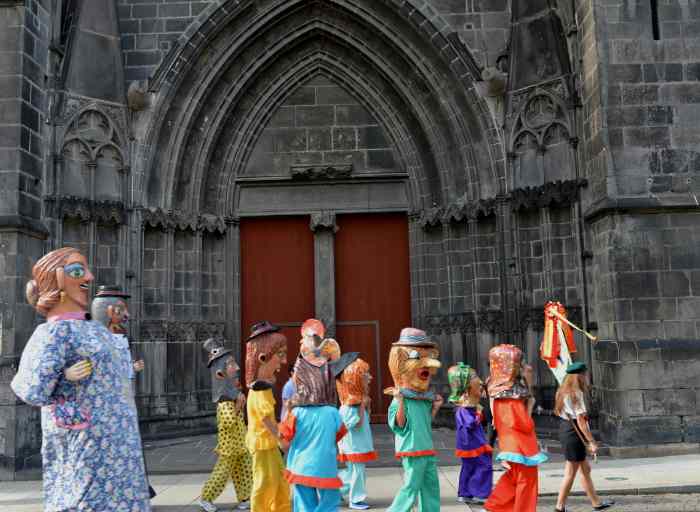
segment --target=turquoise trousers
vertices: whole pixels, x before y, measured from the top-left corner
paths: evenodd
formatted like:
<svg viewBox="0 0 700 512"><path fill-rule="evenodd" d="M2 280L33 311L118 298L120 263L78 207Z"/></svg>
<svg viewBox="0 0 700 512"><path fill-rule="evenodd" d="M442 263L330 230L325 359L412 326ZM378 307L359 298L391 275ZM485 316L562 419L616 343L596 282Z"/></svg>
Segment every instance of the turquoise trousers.
<svg viewBox="0 0 700 512"><path fill-rule="evenodd" d="M419 512L434 512L440 510L440 490L437 469L434 456L421 456L417 457L402 457L402 464L404 471L404 484L395 497L387 512L411 512L413 505L417 503Z"/></svg>
<svg viewBox="0 0 700 512"><path fill-rule="evenodd" d="M366 485L366 473L365 464L361 463L346 462L347 467L339 472L339 476L343 483L341 490L341 494L348 497L349 501L352 503L364 502L367 498Z"/></svg>

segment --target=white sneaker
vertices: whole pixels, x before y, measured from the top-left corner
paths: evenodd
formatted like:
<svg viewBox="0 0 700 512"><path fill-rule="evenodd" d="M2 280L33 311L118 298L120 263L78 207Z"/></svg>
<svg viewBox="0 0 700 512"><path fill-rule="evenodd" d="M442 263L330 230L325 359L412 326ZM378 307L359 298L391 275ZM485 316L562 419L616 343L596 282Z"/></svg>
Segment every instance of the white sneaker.
<svg viewBox="0 0 700 512"><path fill-rule="evenodd" d="M196 500L194 504L198 506L203 510L206 512L217 512L217 507L212 503L203 499L199 498L200 499Z"/></svg>
<svg viewBox="0 0 700 512"><path fill-rule="evenodd" d="M242 501L237 504L235 508L237 510L249 510L250 508L250 502L246 500L247 501Z"/></svg>

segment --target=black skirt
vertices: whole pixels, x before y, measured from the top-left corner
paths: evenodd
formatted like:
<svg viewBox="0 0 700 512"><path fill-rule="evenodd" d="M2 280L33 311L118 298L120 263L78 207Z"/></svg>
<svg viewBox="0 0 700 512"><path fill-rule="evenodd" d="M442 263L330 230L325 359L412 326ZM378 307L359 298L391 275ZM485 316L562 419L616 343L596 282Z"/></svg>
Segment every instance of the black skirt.
<svg viewBox="0 0 700 512"><path fill-rule="evenodd" d="M564 455L566 460L572 462L581 462L585 460L587 453L586 448L576 431L571 421L562 419L560 420L559 437L563 449Z"/></svg>

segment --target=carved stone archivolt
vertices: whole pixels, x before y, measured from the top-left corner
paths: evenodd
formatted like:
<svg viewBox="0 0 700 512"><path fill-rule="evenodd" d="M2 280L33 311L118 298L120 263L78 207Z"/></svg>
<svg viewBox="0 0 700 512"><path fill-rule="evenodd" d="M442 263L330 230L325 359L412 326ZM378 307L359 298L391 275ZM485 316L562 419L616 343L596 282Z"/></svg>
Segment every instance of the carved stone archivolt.
<svg viewBox="0 0 700 512"><path fill-rule="evenodd" d="M350 178L353 170L352 164L335 164L331 165L310 166L294 165L290 166L290 173L293 180L300 181L333 180L345 179Z"/></svg>
<svg viewBox="0 0 700 512"><path fill-rule="evenodd" d="M47 210L47 216L54 218L71 218L86 222L94 221L101 224L127 224L127 212L123 203L119 201L97 201L82 197L68 196L58 198L50 197L45 199Z"/></svg>
<svg viewBox="0 0 700 512"><path fill-rule="evenodd" d="M555 205L560 206L571 204L578 200L579 190L587 185L587 180L583 179L577 179L545 183L544 185L537 187L529 187L516 189L512 191L509 197L510 198L512 211L541 208Z"/></svg>
<svg viewBox="0 0 700 512"><path fill-rule="evenodd" d="M178 210L164 210L160 208L144 208L142 211L142 218L143 226L152 228L161 229L165 231L172 230L190 231L195 232L200 231L222 235L226 233L229 224L234 223L223 217L212 214L200 214L187 212L183 212Z"/></svg>
<svg viewBox="0 0 700 512"><path fill-rule="evenodd" d="M187 321L149 320L143 320L140 326L140 342L198 342L210 338L224 338L225 323L221 322Z"/></svg>

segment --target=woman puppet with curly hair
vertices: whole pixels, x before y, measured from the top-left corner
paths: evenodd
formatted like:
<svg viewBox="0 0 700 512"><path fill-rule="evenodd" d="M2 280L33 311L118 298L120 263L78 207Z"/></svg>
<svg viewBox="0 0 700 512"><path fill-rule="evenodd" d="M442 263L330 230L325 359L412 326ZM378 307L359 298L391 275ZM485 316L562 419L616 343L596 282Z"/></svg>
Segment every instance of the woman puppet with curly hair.
<svg viewBox="0 0 700 512"><path fill-rule="evenodd" d="M128 361L122 357L111 338L112 334L100 323L87 320L86 313L89 302L89 284L93 279L85 257L74 248L64 248L49 252L33 266L33 278L27 285L27 300L48 321L38 326L24 349L17 373L11 384L13 391L28 404L41 407L43 476L46 512L73 510L128 510L132 512L150 510L148 487L146 482L135 406L131 396Z"/></svg>

